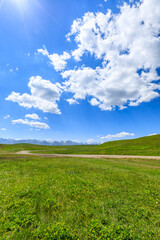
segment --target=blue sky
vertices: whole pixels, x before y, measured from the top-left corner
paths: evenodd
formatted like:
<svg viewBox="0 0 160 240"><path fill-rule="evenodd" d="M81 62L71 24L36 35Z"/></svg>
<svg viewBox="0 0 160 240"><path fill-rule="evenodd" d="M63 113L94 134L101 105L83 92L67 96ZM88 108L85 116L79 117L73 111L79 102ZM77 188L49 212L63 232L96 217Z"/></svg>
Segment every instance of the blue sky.
<svg viewBox="0 0 160 240"><path fill-rule="evenodd" d="M0 118L0 137L7 138L24 139L28 138L60 140L94 141L98 142L118 139L138 137L160 132L159 120L160 114L159 82L160 78L160 20L159 16L160 4L159 0L130 1L110 0L106 1L100 0L29 0L0 0L0 101L1 105Z"/></svg>

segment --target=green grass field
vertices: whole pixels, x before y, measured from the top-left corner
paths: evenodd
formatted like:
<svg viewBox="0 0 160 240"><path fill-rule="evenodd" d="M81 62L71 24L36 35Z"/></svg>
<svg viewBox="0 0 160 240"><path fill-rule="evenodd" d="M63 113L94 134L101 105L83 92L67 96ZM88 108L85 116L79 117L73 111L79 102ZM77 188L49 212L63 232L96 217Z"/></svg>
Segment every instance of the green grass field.
<svg viewBox="0 0 160 240"><path fill-rule="evenodd" d="M160 160L120 159L102 159L98 160L94 159L66 158L50 158L27 156L18 156L6 154L0 156L0 239L23 240L34 239L53 240L84 240L88 239L93 240L108 239L143 240L160 240Z"/></svg>
<svg viewBox="0 0 160 240"><path fill-rule="evenodd" d="M98 154L119 155L125 155L156 156L160 156L160 135L154 135L156 136L141 137L143 138L128 140L123 140L107 142L103 144L95 146L96 145L92 145L70 146L45 146L26 144L4 145L0 144L0 153L15 152L26 150L28 150L34 153L39 153L50 154L54 153L73 154Z"/></svg>

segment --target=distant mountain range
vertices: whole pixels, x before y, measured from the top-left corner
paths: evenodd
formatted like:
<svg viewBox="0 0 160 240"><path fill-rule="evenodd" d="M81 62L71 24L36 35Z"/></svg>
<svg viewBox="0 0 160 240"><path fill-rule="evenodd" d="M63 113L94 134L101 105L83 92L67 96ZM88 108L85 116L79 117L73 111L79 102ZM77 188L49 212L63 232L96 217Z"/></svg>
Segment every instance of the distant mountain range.
<svg viewBox="0 0 160 240"><path fill-rule="evenodd" d="M14 144L23 143L34 144L41 145L56 146L73 145L90 145L87 143L73 141L67 140L69 141L57 141L45 140L29 139L16 140L12 139L8 139L0 138L0 144ZM96 143L91 143L94 145L98 144L95 142Z"/></svg>

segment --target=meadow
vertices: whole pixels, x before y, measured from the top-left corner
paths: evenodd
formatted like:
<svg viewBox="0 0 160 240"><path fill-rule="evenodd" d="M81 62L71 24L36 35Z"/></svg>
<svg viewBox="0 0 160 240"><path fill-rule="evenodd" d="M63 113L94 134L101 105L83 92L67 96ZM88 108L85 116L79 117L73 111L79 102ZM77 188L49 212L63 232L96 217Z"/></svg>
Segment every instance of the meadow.
<svg viewBox="0 0 160 240"><path fill-rule="evenodd" d="M41 239L46 240L87 240L114 239L135 240L160 239L160 160L122 159L105 159L59 158L46 158L38 156L17 155L9 154L0 154L0 239L4 240L8 239L15 240Z"/></svg>
<svg viewBox="0 0 160 240"><path fill-rule="evenodd" d="M20 151L27 150L33 153L54 154L52 153L67 154L100 154L105 155L103 154L112 155L129 155L150 156L160 156L160 135L153 135L155 136L141 137L143 138L125 140L113 141L108 142L98 145L86 145L64 146L45 146L29 144L23 144L5 145L1 144L0 147L0 153L12 153Z"/></svg>

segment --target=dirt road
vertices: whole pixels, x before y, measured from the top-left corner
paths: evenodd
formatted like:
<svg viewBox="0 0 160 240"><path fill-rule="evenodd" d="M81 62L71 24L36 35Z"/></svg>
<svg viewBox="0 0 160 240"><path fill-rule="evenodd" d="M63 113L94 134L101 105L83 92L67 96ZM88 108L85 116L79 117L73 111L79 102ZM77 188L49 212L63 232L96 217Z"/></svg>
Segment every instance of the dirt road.
<svg viewBox="0 0 160 240"><path fill-rule="evenodd" d="M151 159L160 160L160 156L139 156L123 155L88 155L80 154L82 155L74 154L43 154L35 153L31 153L28 151L22 151L18 152L15 154L29 155L37 156L48 157L68 157L85 158L93 158L97 159L102 158L107 158L122 159L126 158L127 159Z"/></svg>

